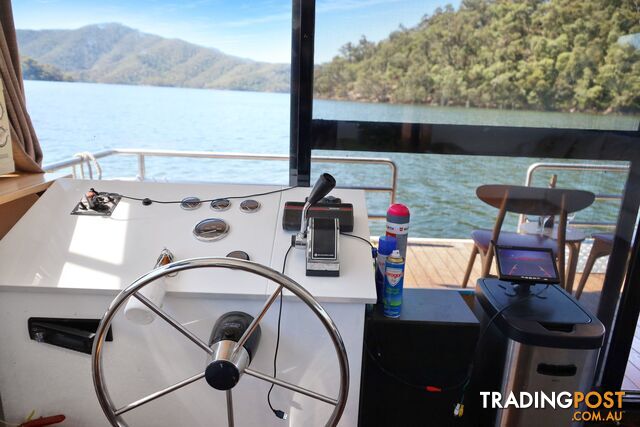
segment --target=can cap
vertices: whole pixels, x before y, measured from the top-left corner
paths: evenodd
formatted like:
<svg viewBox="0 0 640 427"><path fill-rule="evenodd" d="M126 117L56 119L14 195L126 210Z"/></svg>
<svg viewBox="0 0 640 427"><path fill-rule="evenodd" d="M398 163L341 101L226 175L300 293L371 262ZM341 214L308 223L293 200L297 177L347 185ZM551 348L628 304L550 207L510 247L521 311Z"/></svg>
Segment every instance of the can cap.
<svg viewBox="0 0 640 427"><path fill-rule="evenodd" d="M399 250L396 249L395 248L391 254L391 258L401 258L401 255Z"/></svg>
<svg viewBox="0 0 640 427"><path fill-rule="evenodd" d="M395 216L408 217L410 216L410 212L408 208L408 207L403 204L395 203L397 204L393 204L388 208L387 215L390 216Z"/></svg>
<svg viewBox="0 0 640 427"><path fill-rule="evenodd" d="M380 236L378 246L378 253L382 255L387 255L391 254L393 250L397 249L397 241L395 237L384 235L386 236Z"/></svg>

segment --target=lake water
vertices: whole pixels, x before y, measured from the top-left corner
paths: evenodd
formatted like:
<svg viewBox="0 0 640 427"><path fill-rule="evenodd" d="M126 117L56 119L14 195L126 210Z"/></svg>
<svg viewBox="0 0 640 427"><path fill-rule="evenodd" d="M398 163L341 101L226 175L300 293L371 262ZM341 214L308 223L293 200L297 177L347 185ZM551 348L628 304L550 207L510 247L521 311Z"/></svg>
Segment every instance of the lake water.
<svg viewBox="0 0 640 427"><path fill-rule="evenodd" d="M25 81L28 108L43 149L45 164L66 159L81 151L94 152L110 148L141 148L287 154L289 149L289 94L283 94L80 83ZM475 198L475 187L485 183L523 184L527 166L542 159L522 158L516 159L444 155L313 151L318 155L340 155L393 158L399 169L397 201L408 205L412 213L411 235L425 237L468 238L471 230L477 227L491 227L497 212ZM315 117L361 120L429 122L433 123L506 124L526 126L546 125L592 128L638 129L637 117L514 112L391 105L328 101L315 101ZM288 163L193 159L148 158L146 176L159 180L191 180L223 182L287 184L288 180ZM340 185L388 185L389 174L383 166L328 165L323 163L312 165L313 176L325 171L333 173ZM623 174L567 172L560 174L558 186L587 189L601 193L621 193L625 179ZM114 157L100 161L106 178L136 176L137 165L134 157ZM615 221L618 205L614 202L602 202L578 214L575 221ZM389 203L387 195L376 194L368 197L369 212L384 212ZM534 184L545 186L551 172L540 173ZM372 221L372 234L380 234L384 227L380 221ZM517 220L514 216L506 223L513 228Z"/></svg>

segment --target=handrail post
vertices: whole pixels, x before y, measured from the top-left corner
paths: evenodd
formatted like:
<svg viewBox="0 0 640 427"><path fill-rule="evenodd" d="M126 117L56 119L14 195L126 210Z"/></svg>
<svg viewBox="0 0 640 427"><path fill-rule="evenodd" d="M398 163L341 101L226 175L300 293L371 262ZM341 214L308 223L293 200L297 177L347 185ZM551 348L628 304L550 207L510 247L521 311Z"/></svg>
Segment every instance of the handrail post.
<svg viewBox="0 0 640 427"><path fill-rule="evenodd" d="M391 200L391 204L394 204L396 200L397 182L397 166L393 160L390 160L389 163L388 163L391 169L392 173L392 185Z"/></svg>
<svg viewBox="0 0 640 427"><path fill-rule="evenodd" d="M532 182L533 174L542 164L543 163L533 163L528 167L525 182L525 186L530 187ZM521 225L525 223L525 215L520 213L518 221L518 225L517 227L519 232L519 230Z"/></svg>
<svg viewBox="0 0 640 427"><path fill-rule="evenodd" d="M93 167L90 159L89 156L85 156L90 181L94 179L93 174Z"/></svg>
<svg viewBox="0 0 640 427"><path fill-rule="evenodd" d="M562 163L538 162L530 165L527 171L524 185L528 187L532 185L533 177L534 173L538 170L552 170L585 171L621 172L628 172L630 168L627 166L607 164L584 164ZM607 194L596 194L595 200L622 200L622 196L614 196ZM604 226L615 227L614 223L594 223L579 223L584 226ZM525 221L525 215L520 214L518 221L518 229Z"/></svg>
<svg viewBox="0 0 640 427"><path fill-rule="evenodd" d="M146 173L145 156L141 153L140 152L137 156L138 160L138 178L141 182L145 180Z"/></svg>

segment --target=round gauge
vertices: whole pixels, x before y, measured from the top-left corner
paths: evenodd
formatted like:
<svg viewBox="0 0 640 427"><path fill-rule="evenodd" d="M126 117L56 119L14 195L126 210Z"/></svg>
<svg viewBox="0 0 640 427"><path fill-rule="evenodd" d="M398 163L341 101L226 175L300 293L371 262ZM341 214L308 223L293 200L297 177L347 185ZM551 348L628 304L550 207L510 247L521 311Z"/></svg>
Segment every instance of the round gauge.
<svg viewBox="0 0 640 427"><path fill-rule="evenodd" d="M249 200L244 200L240 205L240 210L243 212L248 213L252 213L256 212L260 209L261 205L258 201L251 199L247 199Z"/></svg>
<svg viewBox="0 0 640 427"><path fill-rule="evenodd" d="M194 228L193 233L196 238L203 241L215 241L224 238L228 234L230 226L223 220L218 218L209 218L198 223Z"/></svg>
<svg viewBox="0 0 640 427"><path fill-rule="evenodd" d="M211 209L212 209L216 211L225 211L229 209L231 205L231 204L230 200L226 199L217 199L212 201L210 205Z"/></svg>
<svg viewBox="0 0 640 427"><path fill-rule="evenodd" d="M237 251L233 251L227 254L226 257L233 258L235 258L249 261L250 259L249 255L245 252L244 251L236 250Z"/></svg>
<svg viewBox="0 0 640 427"><path fill-rule="evenodd" d="M201 202L199 198L197 197L187 197L183 199L182 200L180 204L181 208L187 210L194 210L200 207L201 206Z"/></svg>
<svg viewBox="0 0 640 427"><path fill-rule="evenodd" d="M0 148L1 148L8 144L10 133L8 130L3 127L0 126Z"/></svg>

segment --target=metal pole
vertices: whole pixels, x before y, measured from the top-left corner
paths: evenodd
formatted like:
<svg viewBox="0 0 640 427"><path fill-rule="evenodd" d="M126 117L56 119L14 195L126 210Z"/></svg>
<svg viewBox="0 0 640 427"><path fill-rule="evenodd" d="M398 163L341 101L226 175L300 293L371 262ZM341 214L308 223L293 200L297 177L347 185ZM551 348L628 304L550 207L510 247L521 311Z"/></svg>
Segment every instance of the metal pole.
<svg viewBox="0 0 640 427"><path fill-rule="evenodd" d="M138 154L138 176L141 181L145 180L146 171L145 160L145 156L142 154Z"/></svg>

